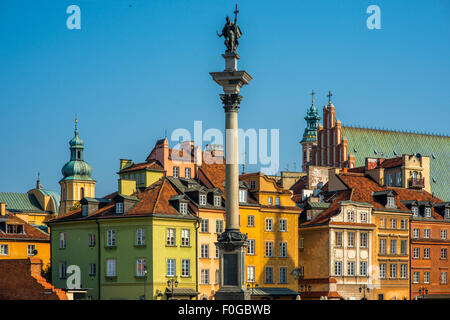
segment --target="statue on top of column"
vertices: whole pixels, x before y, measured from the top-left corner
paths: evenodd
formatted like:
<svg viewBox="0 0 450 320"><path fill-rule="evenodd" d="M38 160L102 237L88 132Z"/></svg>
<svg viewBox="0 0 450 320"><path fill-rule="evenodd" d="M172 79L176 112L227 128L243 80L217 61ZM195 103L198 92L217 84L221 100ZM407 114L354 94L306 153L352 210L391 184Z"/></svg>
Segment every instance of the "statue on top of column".
<svg viewBox="0 0 450 320"><path fill-rule="evenodd" d="M235 15L234 24L227 15L226 19L226 23L222 30L222 33L220 34L216 32L219 37L220 37L224 36L225 40L224 43L226 47L227 48L226 53L231 53L235 54L239 43L238 39L241 37L242 33L238 25L237 24L237 15L239 12L236 3L236 8L234 12Z"/></svg>

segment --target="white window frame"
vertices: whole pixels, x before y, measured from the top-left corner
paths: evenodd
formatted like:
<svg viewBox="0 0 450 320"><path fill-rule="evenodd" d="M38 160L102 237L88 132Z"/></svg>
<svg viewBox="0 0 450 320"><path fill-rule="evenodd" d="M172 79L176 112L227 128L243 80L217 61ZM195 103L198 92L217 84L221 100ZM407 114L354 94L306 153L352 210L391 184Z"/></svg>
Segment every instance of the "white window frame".
<svg viewBox="0 0 450 320"><path fill-rule="evenodd" d="M367 261L360 261L360 276L367 276Z"/></svg>
<svg viewBox="0 0 450 320"><path fill-rule="evenodd" d="M418 247L414 247L413 250L413 258L418 259L420 259L420 248Z"/></svg>
<svg viewBox="0 0 450 320"><path fill-rule="evenodd" d="M287 232L287 219L279 219L279 228L280 226L279 231L282 232Z"/></svg>
<svg viewBox="0 0 450 320"><path fill-rule="evenodd" d="M136 276L139 277L143 277L147 274L145 274L146 266L146 260L143 258L140 258L136 259Z"/></svg>
<svg viewBox="0 0 450 320"><path fill-rule="evenodd" d="M205 233L209 233L209 219L201 219L200 224L200 232Z"/></svg>
<svg viewBox="0 0 450 320"><path fill-rule="evenodd" d="M180 202L180 213L184 215L188 213L187 212L188 204L185 202Z"/></svg>
<svg viewBox="0 0 450 320"><path fill-rule="evenodd" d="M276 196L275 199L275 206L280 206L280 197Z"/></svg>
<svg viewBox="0 0 450 320"><path fill-rule="evenodd" d="M380 279L386 279L387 274L386 273L386 265L385 263L381 263L379 266L379 272L380 270L379 275Z"/></svg>
<svg viewBox="0 0 450 320"><path fill-rule="evenodd" d="M255 216L253 215L248 215L247 218L247 226L250 227L254 227L255 225Z"/></svg>
<svg viewBox="0 0 450 320"><path fill-rule="evenodd" d="M201 244L200 249L201 249L200 252L200 258L209 258L209 244Z"/></svg>
<svg viewBox="0 0 450 320"><path fill-rule="evenodd" d="M206 205L207 203L207 198L206 194L200 194L199 197L199 204L202 205Z"/></svg>
<svg viewBox="0 0 450 320"><path fill-rule="evenodd" d="M413 275L413 283L416 284L420 283L420 272L414 272Z"/></svg>
<svg viewBox="0 0 450 320"><path fill-rule="evenodd" d="M430 238L430 236L431 230L429 229L425 229L423 230L424 232L424 238L426 239Z"/></svg>
<svg viewBox="0 0 450 320"><path fill-rule="evenodd" d="M176 229L174 228L167 228L166 231L166 246L176 246Z"/></svg>
<svg viewBox="0 0 450 320"><path fill-rule="evenodd" d="M267 201L268 199L268 205L273 205L273 197L272 196L268 196Z"/></svg>
<svg viewBox="0 0 450 320"><path fill-rule="evenodd" d="M221 219L216 219L216 233L219 234L223 233L223 227L224 221Z"/></svg>
<svg viewBox="0 0 450 320"><path fill-rule="evenodd" d="M184 246L190 246L190 230L188 229L182 229L181 232L181 245Z"/></svg>
<svg viewBox="0 0 450 320"><path fill-rule="evenodd" d="M416 239L420 238L420 229L418 228L414 228L413 231L413 238L417 238Z"/></svg>
<svg viewBox="0 0 450 320"><path fill-rule="evenodd" d="M59 249L66 249L66 233L64 232L60 232L59 235Z"/></svg>
<svg viewBox="0 0 450 320"><path fill-rule="evenodd" d="M447 229L441 229L440 231L441 239L447 239Z"/></svg>
<svg viewBox="0 0 450 320"><path fill-rule="evenodd" d="M117 202L116 205L116 214L123 214L124 212L124 203L122 202Z"/></svg>
<svg viewBox="0 0 450 320"><path fill-rule="evenodd" d="M112 247L116 246L116 231L113 229L108 229L107 232L107 247Z"/></svg>
<svg viewBox="0 0 450 320"><path fill-rule="evenodd" d="M380 254L386 254L387 250L386 252L387 246L387 239L386 239L382 238L384 239L379 239L379 250Z"/></svg>
<svg viewBox="0 0 450 320"><path fill-rule="evenodd" d="M265 283L269 284L274 283L273 271L273 267L269 266L265 267ZM270 272L267 271L271 270L270 271Z"/></svg>
<svg viewBox="0 0 450 320"><path fill-rule="evenodd" d="M27 247L27 255L30 256L34 256L33 250L34 251L36 249L36 245L34 244L28 244Z"/></svg>
<svg viewBox="0 0 450 320"><path fill-rule="evenodd" d="M360 247L363 248L367 248L368 246L368 233L366 232L361 232L360 235Z"/></svg>
<svg viewBox="0 0 450 320"><path fill-rule="evenodd" d="M190 179L191 177L191 168L187 167L185 169L185 177L186 179Z"/></svg>
<svg viewBox="0 0 450 320"><path fill-rule="evenodd" d="M273 257L273 241L265 241L265 257Z"/></svg>
<svg viewBox="0 0 450 320"><path fill-rule="evenodd" d="M424 216L427 217L431 217L432 215L432 208L430 207L425 207Z"/></svg>
<svg viewBox="0 0 450 320"><path fill-rule="evenodd" d="M201 278L200 276L201 283L199 284L206 285L210 284L210 270L208 269L201 269Z"/></svg>
<svg viewBox="0 0 450 320"><path fill-rule="evenodd" d="M239 202L242 203L246 203L247 201L247 190L245 189L239 189Z"/></svg>
<svg viewBox="0 0 450 320"><path fill-rule="evenodd" d="M191 276L190 269L190 259L182 259L182 270L181 277L189 277Z"/></svg>
<svg viewBox="0 0 450 320"><path fill-rule="evenodd" d="M430 282L430 272L426 271L424 273L424 284L429 284Z"/></svg>
<svg viewBox="0 0 450 320"><path fill-rule="evenodd" d="M256 240L254 239L248 239L248 243L247 252L248 255L255 255L255 250Z"/></svg>
<svg viewBox="0 0 450 320"><path fill-rule="evenodd" d="M348 261L347 266L347 275L350 276L355 276L355 262L353 261Z"/></svg>
<svg viewBox="0 0 450 320"><path fill-rule="evenodd" d="M0 255L7 256L9 255L9 244L1 244L0 247Z"/></svg>
<svg viewBox="0 0 450 320"><path fill-rule="evenodd" d="M419 208L416 206L412 206L411 210L413 215L413 217L418 217L419 212Z"/></svg>
<svg viewBox="0 0 450 320"><path fill-rule="evenodd" d="M179 178L179 168L178 166L174 166L173 169L173 177L178 178Z"/></svg>
<svg viewBox="0 0 450 320"><path fill-rule="evenodd" d="M247 282L251 282L252 283L256 281L255 278L255 266L247 266Z"/></svg>
<svg viewBox="0 0 450 320"><path fill-rule="evenodd" d="M138 228L136 231L136 245L145 245L146 240L145 233L145 229L141 228Z"/></svg>
<svg viewBox="0 0 450 320"><path fill-rule="evenodd" d="M273 231L273 219L271 218L266 218L265 221L265 231Z"/></svg>
<svg viewBox="0 0 450 320"><path fill-rule="evenodd" d="M407 279L408 267L408 265L406 264L401 264L400 267L400 278L403 279Z"/></svg>
<svg viewBox="0 0 450 320"><path fill-rule="evenodd" d="M287 242L283 241L281 241L280 244L280 257L283 257L284 258L288 256L287 253Z"/></svg>
<svg viewBox="0 0 450 320"><path fill-rule="evenodd" d="M279 270L279 283L282 284L287 284L288 280L287 269L286 267L280 267Z"/></svg>
<svg viewBox="0 0 450 320"><path fill-rule="evenodd" d="M334 268L334 274L337 276L342 276L342 261L335 261Z"/></svg>
<svg viewBox="0 0 450 320"><path fill-rule="evenodd" d="M106 266L107 264L106 273L107 277L116 277L117 275L117 263L116 259L112 258L106 260Z"/></svg>
<svg viewBox="0 0 450 320"><path fill-rule="evenodd" d="M176 274L176 259L170 258L169 257L166 261L166 276L169 277L174 277Z"/></svg>
<svg viewBox="0 0 450 320"><path fill-rule="evenodd" d="M215 195L214 198L214 206L219 207L221 206L221 196L219 196Z"/></svg>

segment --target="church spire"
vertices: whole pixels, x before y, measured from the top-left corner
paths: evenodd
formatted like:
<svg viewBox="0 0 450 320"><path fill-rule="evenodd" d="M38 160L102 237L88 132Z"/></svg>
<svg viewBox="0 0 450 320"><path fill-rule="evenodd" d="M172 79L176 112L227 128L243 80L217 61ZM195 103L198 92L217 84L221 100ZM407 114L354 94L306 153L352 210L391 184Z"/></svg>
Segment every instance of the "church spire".
<svg viewBox="0 0 450 320"><path fill-rule="evenodd" d="M38 172L38 174L36 184L36 189L41 189L42 187L42 186L40 182L40 172Z"/></svg>

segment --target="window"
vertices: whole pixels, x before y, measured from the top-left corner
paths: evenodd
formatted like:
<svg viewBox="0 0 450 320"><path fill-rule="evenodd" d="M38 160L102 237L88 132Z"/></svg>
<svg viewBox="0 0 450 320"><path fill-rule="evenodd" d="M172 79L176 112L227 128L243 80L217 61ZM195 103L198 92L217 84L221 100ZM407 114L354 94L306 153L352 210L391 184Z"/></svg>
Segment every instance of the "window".
<svg viewBox="0 0 450 320"><path fill-rule="evenodd" d="M380 218L380 228L386 228L386 218Z"/></svg>
<svg viewBox="0 0 450 320"><path fill-rule="evenodd" d="M446 284L447 282L447 272L441 272L440 277L440 283L442 284Z"/></svg>
<svg viewBox="0 0 450 320"><path fill-rule="evenodd" d="M378 300L384 300L384 294L378 294Z"/></svg>
<svg viewBox="0 0 450 320"><path fill-rule="evenodd" d="M219 282L219 276L220 278L219 274L219 270L216 270L215 273L215 284L218 284Z"/></svg>
<svg viewBox="0 0 450 320"><path fill-rule="evenodd" d="M284 284L288 283L287 282L287 268L285 267L280 267L279 272L279 283Z"/></svg>
<svg viewBox="0 0 450 320"><path fill-rule="evenodd" d="M397 240L393 239L391 239L390 242L390 254L392 255L396 255L397 253Z"/></svg>
<svg viewBox="0 0 450 320"><path fill-rule="evenodd" d="M66 240L65 233L61 232L59 235L59 248L61 249L65 249L66 247Z"/></svg>
<svg viewBox="0 0 450 320"><path fill-rule="evenodd" d="M446 208L448 209L445 209L445 217L446 219L450 219L450 208Z"/></svg>
<svg viewBox="0 0 450 320"><path fill-rule="evenodd" d="M145 174L142 172L140 175L140 184L145 184Z"/></svg>
<svg viewBox="0 0 450 320"><path fill-rule="evenodd" d="M363 261L361 262L360 263L360 275L363 276L367 276L367 262Z"/></svg>
<svg viewBox="0 0 450 320"><path fill-rule="evenodd" d="M347 275L352 276L356 275L355 274L355 262L351 261L349 263L348 261L347 270Z"/></svg>
<svg viewBox="0 0 450 320"><path fill-rule="evenodd" d="M243 203L247 202L247 190L243 189L240 189L239 192L239 202Z"/></svg>
<svg viewBox="0 0 450 320"><path fill-rule="evenodd" d="M409 220L403 219L401 221L401 226L399 227L403 230L406 230L407 228L407 221Z"/></svg>
<svg viewBox="0 0 450 320"><path fill-rule="evenodd" d="M147 276L146 275L146 260L141 258L136 260L136 276L141 277Z"/></svg>
<svg viewBox="0 0 450 320"><path fill-rule="evenodd" d="M348 211L347 213L347 217L349 222L353 222L354 220L354 212L352 211Z"/></svg>
<svg viewBox="0 0 450 320"><path fill-rule="evenodd" d="M89 268L89 275L91 276L95 276L96 274L96 264L94 263L90 263Z"/></svg>
<svg viewBox="0 0 450 320"><path fill-rule="evenodd" d="M424 259L430 259L430 248L424 248Z"/></svg>
<svg viewBox="0 0 450 320"><path fill-rule="evenodd" d="M174 277L175 275L175 259L167 259L167 276L170 277Z"/></svg>
<svg viewBox="0 0 450 320"><path fill-rule="evenodd" d="M275 197L275 204L276 206L280 206L280 197Z"/></svg>
<svg viewBox="0 0 450 320"><path fill-rule="evenodd" d="M173 166L173 177L178 178L179 176L179 167L175 166L174 168Z"/></svg>
<svg viewBox="0 0 450 320"><path fill-rule="evenodd" d="M107 268L106 272L108 277L115 277L116 275L116 260L114 259L107 259Z"/></svg>
<svg viewBox="0 0 450 320"><path fill-rule="evenodd" d="M382 254L386 254L386 239L380 239L379 242L379 253Z"/></svg>
<svg viewBox="0 0 450 320"><path fill-rule="evenodd" d="M220 234L221 233L223 232L223 220L216 220L216 233Z"/></svg>
<svg viewBox="0 0 450 320"><path fill-rule="evenodd" d="M273 242L270 241L266 241L265 244L265 256L268 257L273 257Z"/></svg>
<svg viewBox="0 0 450 320"><path fill-rule="evenodd" d="M411 209L412 213L413 213L413 217L418 217L419 210L417 206L413 206Z"/></svg>
<svg viewBox="0 0 450 320"><path fill-rule="evenodd" d="M430 272L424 272L424 282L425 284L429 284L430 282Z"/></svg>
<svg viewBox="0 0 450 320"><path fill-rule="evenodd" d="M273 268L271 267L265 267L265 283L273 283Z"/></svg>
<svg viewBox="0 0 450 320"><path fill-rule="evenodd" d="M114 230L107 230L107 246L110 247L116 246L116 231Z"/></svg>
<svg viewBox="0 0 450 320"><path fill-rule="evenodd" d="M342 232L336 232L335 235L335 246L338 247L342 247Z"/></svg>
<svg viewBox="0 0 450 320"><path fill-rule="evenodd" d="M33 256L35 255L34 250L35 252L36 246L33 244L29 245L27 247L27 252L28 256Z"/></svg>
<svg viewBox="0 0 450 320"><path fill-rule="evenodd" d="M287 242L280 242L280 257L287 257Z"/></svg>
<svg viewBox="0 0 450 320"><path fill-rule="evenodd" d="M418 272L414 272L413 275L413 283L420 283L420 273Z"/></svg>
<svg viewBox="0 0 450 320"><path fill-rule="evenodd" d="M205 194L200 194L199 197L199 204L202 205L206 205L207 203L207 198Z"/></svg>
<svg viewBox="0 0 450 320"><path fill-rule="evenodd" d="M96 242L95 239L95 234L89 234L89 247L94 247Z"/></svg>
<svg viewBox="0 0 450 320"><path fill-rule="evenodd" d="M396 186L400 187L402 184L402 173L400 172L396 172L395 176L396 178Z"/></svg>
<svg viewBox="0 0 450 320"><path fill-rule="evenodd" d="M145 245L145 229L141 228L138 228L136 231L136 245Z"/></svg>
<svg viewBox="0 0 450 320"><path fill-rule="evenodd" d="M390 278L393 279L397 278L397 265L395 264L390 264Z"/></svg>
<svg viewBox="0 0 450 320"><path fill-rule="evenodd" d="M183 259L182 262L182 272L181 276L184 277L190 277L190 260L188 259Z"/></svg>
<svg viewBox="0 0 450 320"><path fill-rule="evenodd" d="M87 216L88 214L88 205L82 205L82 216Z"/></svg>
<svg viewBox="0 0 450 320"><path fill-rule="evenodd" d="M185 168L185 177L186 179L190 179L191 177L191 168Z"/></svg>
<svg viewBox="0 0 450 320"><path fill-rule="evenodd" d="M282 232L286 232L287 230L287 220L285 219L280 219L279 222L280 227L279 231Z"/></svg>
<svg viewBox="0 0 450 320"><path fill-rule="evenodd" d="M215 195L214 198L214 206L219 207L221 206L221 196L219 196Z"/></svg>
<svg viewBox="0 0 450 320"><path fill-rule="evenodd" d="M247 282L255 282L255 266L247 266Z"/></svg>
<svg viewBox="0 0 450 320"><path fill-rule="evenodd" d="M255 182L256 181L252 180L250 182L250 187L251 189L255 189Z"/></svg>
<svg viewBox="0 0 450 320"><path fill-rule="evenodd" d="M59 266L59 278L61 279L65 279L67 276L67 269L66 262L61 262Z"/></svg>
<svg viewBox="0 0 450 320"><path fill-rule="evenodd" d="M17 225L7 224L7 233L12 234L23 234L23 225Z"/></svg>
<svg viewBox="0 0 450 320"><path fill-rule="evenodd" d="M361 248L367 248L367 244L368 234L364 232L360 234L360 244Z"/></svg>
<svg viewBox="0 0 450 320"><path fill-rule="evenodd" d="M255 224L255 220L253 215L248 215L247 220L247 226L249 227L253 227L255 226L254 222Z"/></svg>
<svg viewBox="0 0 450 320"><path fill-rule="evenodd" d="M247 254L252 255L256 254L255 253L255 240L253 239L249 239L248 241Z"/></svg>
<svg viewBox="0 0 450 320"><path fill-rule="evenodd" d="M272 196L268 196L267 200L268 198L268 205L273 205L273 197Z"/></svg>
<svg viewBox="0 0 450 320"><path fill-rule="evenodd" d="M420 248L413 248L413 258L420 258Z"/></svg>
<svg viewBox="0 0 450 320"><path fill-rule="evenodd" d="M342 261L335 261L334 272L335 275L337 276L341 276L342 274Z"/></svg>
<svg viewBox="0 0 450 320"><path fill-rule="evenodd" d="M269 218L265 219L265 231L273 231L273 219Z"/></svg>
<svg viewBox="0 0 450 320"><path fill-rule="evenodd" d="M9 253L9 245L7 244L1 244L0 247L0 255L8 255Z"/></svg>
<svg viewBox="0 0 450 320"><path fill-rule="evenodd" d="M390 208L395 208L395 198L393 197L387 197L387 207Z"/></svg>
<svg viewBox="0 0 450 320"><path fill-rule="evenodd" d="M365 223L366 221L367 223L367 212L361 212L361 222Z"/></svg>
<svg viewBox="0 0 450 320"><path fill-rule="evenodd" d="M431 217L431 210L432 212L431 207L426 207L425 210L425 217Z"/></svg>
<svg viewBox="0 0 450 320"><path fill-rule="evenodd" d="M355 232L348 232L348 247L354 247L355 245Z"/></svg>
<svg viewBox="0 0 450 320"><path fill-rule="evenodd" d="M124 210L124 204L123 202L119 202L117 203L116 204L116 214L123 214Z"/></svg>
<svg viewBox="0 0 450 320"><path fill-rule="evenodd" d="M407 279L407 273L408 265L406 264L401 264L400 267L400 278L403 279Z"/></svg>
<svg viewBox="0 0 450 320"><path fill-rule="evenodd" d="M184 246L190 246L190 230L188 229L182 229L181 232L181 245Z"/></svg>
<svg viewBox="0 0 450 320"><path fill-rule="evenodd" d="M420 238L420 229L413 229L413 237L416 238Z"/></svg>
<svg viewBox="0 0 450 320"><path fill-rule="evenodd" d="M386 175L386 185L388 186L392 186L393 178L391 173L390 173Z"/></svg>
<svg viewBox="0 0 450 320"><path fill-rule="evenodd" d="M445 248L441 248L441 259L447 259L447 249Z"/></svg>
<svg viewBox="0 0 450 320"><path fill-rule="evenodd" d="M166 232L166 245L169 246L175 246L175 229L173 228L168 228Z"/></svg>
<svg viewBox="0 0 450 320"><path fill-rule="evenodd" d="M218 259L219 257L219 247L217 246L215 246L215 258Z"/></svg>
<svg viewBox="0 0 450 320"><path fill-rule="evenodd" d="M184 215L187 214L187 210L188 204L185 202L180 202L180 213Z"/></svg>
<svg viewBox="0 0 450 320"><path fill-rule="evenodd" d="M447 230L445 229L441 229L443 230L440 230L441 239L447 239Z"/></svg>
<svg viewBox="0 0 450 320"><path fill-rule="evenodd" d="M424 229L424 238L430 238L430 229Z"/></svg>
<svg viewBox="0 0 450 320"><path fill-rule="evenodd" d="M210 282L210 270L208 269L202 269L201 272L201 284L209 284Z"/></svg>
<svg viewBox="0 0 450 320"><path fill-rule="evenodd" d="M379 273L380 279L385 279L386 277L386 264L383 263L379 265Z"/></svg>
<svg viewBox="0 0 450 320"><path fill-rule="evenodd" d="M401 247L401 254L403 255L407 255L408 251L408 245L407 240L402 240L400 241Z"/></svg>
<svg viewBox="0 0 450 320"><path fill-rule="evenodd" d="M209 244L201 244L201 251L200 258L209 258Z"/></svg>
<svg viewBox="0 0 450 320"><path fill-rule="evenodd" d="M202 219L200 223L200 232L207 233L209 232L209 219Z"/></svg>
<svg viewBox="0 0 450 320"><path fill-rule="evenodd" d="M397 229L397 219L390 219L390 228L393 229Z"/></svg>

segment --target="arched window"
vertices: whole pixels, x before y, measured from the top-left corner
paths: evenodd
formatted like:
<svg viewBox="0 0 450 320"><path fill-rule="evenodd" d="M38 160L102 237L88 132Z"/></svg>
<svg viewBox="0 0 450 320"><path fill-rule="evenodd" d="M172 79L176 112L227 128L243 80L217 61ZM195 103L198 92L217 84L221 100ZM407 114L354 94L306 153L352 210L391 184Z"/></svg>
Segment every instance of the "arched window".
<svg viewBox="0 0 450 320"><path fill-rule="evenodd" d="M83 186L80 190L80 195L81 195L80 199L83 199L84 197L84 190Z"/></svg>
<svg viewBox="0 0 450 320"><path fill-rule="evenodd" d="M78 156L76 157L79 159L81 159L81 151L77 151Z"/></svg>

